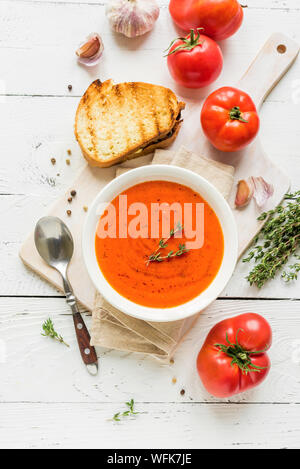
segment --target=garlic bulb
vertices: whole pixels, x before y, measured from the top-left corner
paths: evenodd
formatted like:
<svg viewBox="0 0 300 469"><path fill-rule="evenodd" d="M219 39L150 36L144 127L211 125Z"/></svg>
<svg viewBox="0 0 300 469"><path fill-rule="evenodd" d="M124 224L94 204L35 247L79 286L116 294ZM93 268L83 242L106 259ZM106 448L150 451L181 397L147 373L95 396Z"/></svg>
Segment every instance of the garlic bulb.
<svg viewBox="0 0 300 469"><path fill-rule="evenodd" d="M106 14L109 20L112 29L119 33L121 33L130 38L142 35L151 30L159 16L159 7L156 0L109 0L106 9Z"/></svg>
<svg viewBox="0 0 300 469"><path fill-rule="evenodd" d="M96 65L99 61L104 49L103 43L101 37L96 33L91 33L86 39L84 43L82 43L76 52L76 54L80 63L88 66L92 66Z"/></svg>

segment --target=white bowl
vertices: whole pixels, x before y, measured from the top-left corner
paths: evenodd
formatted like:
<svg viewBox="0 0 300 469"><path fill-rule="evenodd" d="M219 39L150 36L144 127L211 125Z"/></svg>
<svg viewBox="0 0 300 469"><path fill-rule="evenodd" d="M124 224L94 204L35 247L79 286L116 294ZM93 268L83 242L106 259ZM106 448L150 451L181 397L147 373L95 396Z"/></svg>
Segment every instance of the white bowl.
<svg viewBox="0 0 300 469"><path fill-rule="evenodd" d="M131 170L116 178L101 190L90 207L83 231L82 245L83 249L83 257L90 277L95 287L111 305L129 315L142 320L157 322L163 322L174 321L189 317L201 311L219 296L229 280L234 270L237 259L238 240L236 224L231 210L224 198L216 188L206 180L192 171L169 165L150 165ZM95 235L100 216L103 212L99 214L99 205L110 202L121 193L130 187L140 183L154 180L161 180L175 182L189 187L203 197L214 210L221 224L224 237L224 254L221 266L216 276L210 285L200 294L195 298L179 306L167 308L153 308L139 305L125 298L112 288L103 275L98 264L95 251Z"/></svg>

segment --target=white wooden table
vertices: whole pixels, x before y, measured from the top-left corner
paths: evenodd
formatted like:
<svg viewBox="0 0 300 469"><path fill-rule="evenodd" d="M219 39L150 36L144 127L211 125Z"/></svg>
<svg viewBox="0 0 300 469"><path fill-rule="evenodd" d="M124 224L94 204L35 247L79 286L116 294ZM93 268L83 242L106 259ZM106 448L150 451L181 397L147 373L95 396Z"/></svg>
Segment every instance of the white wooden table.
<svg viewBox="0 0 300 469"><path fill-rule="evenodd" d="M73 136L74 113L80 96L94 78L112 78L116 81L142 80L174 87L170 80L162 52L176 34L167 10L167 0L161 0L161 16L152 34L132 41L116 36L109 30L102 0L0 0L0 108L1 112L0 207L0 448L172 448L232 447L247 448L300 447L300 305L299 284L284 285L279 277L260 291L249 287L244 278L249 267L240 264L223 294L203 315L176 354L174 364L164 365L150 358L99 349L100 371L98 378L89 377L81 363L69 310L61 294L24 267L18 257L18 251L25 237L45 210L72 181L83 162ZM196 376L194 363L197 352L211 326L224 317L247 311L262 313L271 323L274 333L274 343L270 353L273 365L268 380L259 388L224 402L213 398L206 393ZM245 19L242 29L222 46L225 58L224 74L214 86L233 83L239 78L270 34L275 31L282 31L299 41L300 7L298 0L246 0ZM261 137L268 154L290 174L293 189L299 189L300 164L299 153L300 59L268 98L263 107ZM105 53L99 67L92 71L77 65L74 52L79 42L92 31L99 31L105 43ZM51 315L57 327L71 345L70 349L40 336L42 322ZM121 423L109 422L113 414L124 407L124 402L133 396L139 416ZM71 166L65 164L67 148L72 148ZM51 166L50 157L56 157L57 165ZM205 97L207 90L197 94Z"/></svg>

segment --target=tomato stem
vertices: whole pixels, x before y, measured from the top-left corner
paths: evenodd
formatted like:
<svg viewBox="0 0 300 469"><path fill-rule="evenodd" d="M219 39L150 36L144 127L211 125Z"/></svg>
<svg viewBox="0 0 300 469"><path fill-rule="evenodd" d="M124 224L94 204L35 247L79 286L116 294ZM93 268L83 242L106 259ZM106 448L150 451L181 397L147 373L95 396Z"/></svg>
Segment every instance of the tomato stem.
<svg viewBox="0 0 300 469"><path fill-rule="evenodd" d="M240 106L234 106L229 112L229 116L231 120L238 120L245 123L247 123L249 122L242 117L242 113L239 107Z"/></svg>
<svg viewBox="0 0 300 469"><path fill-rule="evenodd" d="M228 356L232 358L231 365L232 366L236 364L241 370L244 375L250 372L260 372L268 367L261 367L253 364L251 360L251 355L257 354L261 354L265 352L267 348L267 346L265 350L257 351L252 352L244 349L238 342L238 335L240 331L243 331L243 329L238 329L236 335L236 343L231 343L228 337L228 333L226 333L226 338L227 344L215 344L216 347L219 348L219 353L223 352Z"/></svg>
<svg viewBox="0 0 300 469"><path fill-rule="evenodd" d="M173 40L169 46L164 52L169 51L167 55L171 55L181 50L186 50L190 51L196 47L196 46L200 45L204 42L200 40L201 30L203 30L203 28L198 28L196 29L191 29L190 31L190 35L186 37L180 37ZM171 47L175 44L174 43L179 40L182 41L182 44L178 45L174 50L170 51Z"/></svg>
<svg viewBox="0 0 300 469"><path fill-rule="evenodd" d="M248 359L247 353L243 352L242 353L238 353L238 357L243 361L247 361Z"/></svg>

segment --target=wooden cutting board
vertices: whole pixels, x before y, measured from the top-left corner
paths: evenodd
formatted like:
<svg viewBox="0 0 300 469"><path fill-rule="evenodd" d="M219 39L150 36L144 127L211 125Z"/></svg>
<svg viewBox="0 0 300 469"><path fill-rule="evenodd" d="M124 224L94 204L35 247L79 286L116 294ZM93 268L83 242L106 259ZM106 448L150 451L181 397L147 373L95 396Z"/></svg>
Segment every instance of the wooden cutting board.
<svg viewBox="0 0 300 469"><path fill-rule="evenodd" d="M201 102L188 101L184 116L184 123L178 137L174 143L172 149L180 148L181 144L198 154L235 166L235 182L230 200L232 209L236 190L236 182L241 179L245 179L250 176L263 176L266 180L274 185L275 193L263 209L268 210L278 205L289 188L289 179L272 161L263 150L260 140L256 139L251 146L239 152L231 153L223 153L213 148L205 138L201 130L200 119ZM76 296L83 306L89 310L93 308L94 288L89 278L82 259L81 242L81 234L86 215L82 206L89 206L98 193L115 175L116 167L102 169L98 168L92 168L86 165L77 179L70 188L45 215L51 215L58 216L66 222L74 237L75 249L68 275ZM281 33L276 33L271 36L236 86L250 94L259 109L266 97L287 71L295 60L299 52L299 45ZM257 219L259 212L253 201L249 206L242 210L233 210L239 231L239 255L245 250L261 227ZM20 255L24 263L57 288L63 290L59 274L44 263L37 252L34 243L33 232L21 248ZM131 161L126 166L134 167L149 163L152 158L148 156ZM76 189L77 193L70 207L66 203L71 189ZM68 207L72 210L72 216L68 217L65 212Z"/></svg>

